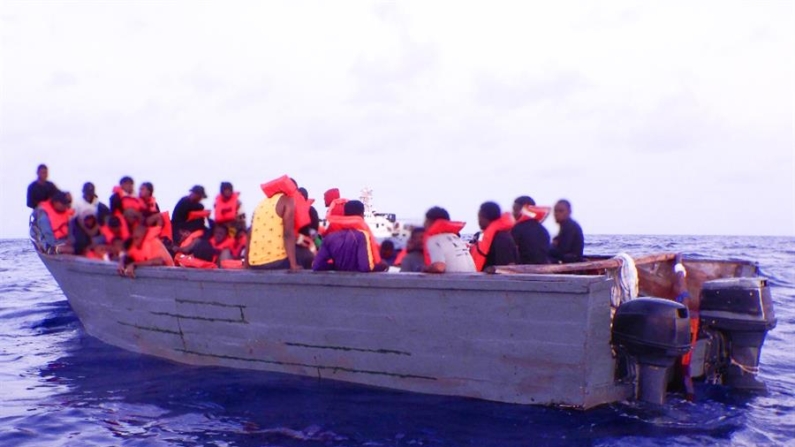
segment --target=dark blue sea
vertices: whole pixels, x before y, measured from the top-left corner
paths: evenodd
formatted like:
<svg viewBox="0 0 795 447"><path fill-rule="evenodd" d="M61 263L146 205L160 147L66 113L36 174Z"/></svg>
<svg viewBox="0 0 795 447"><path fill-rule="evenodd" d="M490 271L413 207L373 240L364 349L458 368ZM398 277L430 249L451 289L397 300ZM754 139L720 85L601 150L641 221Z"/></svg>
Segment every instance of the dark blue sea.
<svg viewBox="0 0 795 447"><path fill-rule="evenodd" d="M767 394L743 394L717 387L699 386L695 404L674 396L663 408L624 402L585 412L494 403L458 398L420 395L269 373L181 365L117 349L87 335L56 284L25 240L0 240L0 446L510 446L652 446L795 445L795 238L739 237L595 236L588 238L587 253L612 255L624 250L632 255L669 250L707 258L737 258L757 261L772 285L779 325L768 336L763 350L761 376L769 387Z"/></svg>

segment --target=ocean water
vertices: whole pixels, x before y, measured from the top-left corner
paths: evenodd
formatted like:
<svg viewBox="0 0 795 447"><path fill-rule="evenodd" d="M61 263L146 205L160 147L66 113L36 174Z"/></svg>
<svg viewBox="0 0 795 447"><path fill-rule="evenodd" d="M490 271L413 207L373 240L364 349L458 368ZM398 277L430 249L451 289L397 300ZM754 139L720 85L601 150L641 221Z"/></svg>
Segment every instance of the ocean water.
<svg viewBox="0 0 795 447"><path fill-rule="evenodd" d="M707 258L737 258L757 261L772 286L779 326L769 334L762 354L761 377L769 386L766 394L741 393L714 386L699 385L695 404L674 395L663 408L626 401L585 412L551 408L500 404L460 398L421 395L270 373L182 365L117 349L86 335L57 285L25 240L0 240L0 446L560 446L632 446L795 445L795 283L795 238L737 237L590 236L586 252L611 255L623 251L633 254L672 250Z"/></svg>

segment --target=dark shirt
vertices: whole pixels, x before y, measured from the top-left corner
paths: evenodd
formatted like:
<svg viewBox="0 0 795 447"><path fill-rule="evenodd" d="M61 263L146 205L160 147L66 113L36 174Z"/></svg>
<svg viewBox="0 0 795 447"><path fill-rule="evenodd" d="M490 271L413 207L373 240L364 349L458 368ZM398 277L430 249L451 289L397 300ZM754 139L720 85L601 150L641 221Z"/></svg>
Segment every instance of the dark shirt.
<svg viewBox="0 0 795 447"><path fill-rule="evenodd" d="M519 264L545 264L549 263L549 257L550 237L549 233L543 225L535 220L526 220L516 224L512 230L512 235L517 245L519 254Z"/></svg>
<svg viewBox="0 0 795 447"><path fill-rule="evenodd" d="M510 232L506 230L495 233L493 240L485 261L484 267L516 264L520 261L516 244Z"/></svg>
<svg viewBox="0 0 795 447"><path fill-rule="evenodd" d="M582 261L584 249L584 238L582 230L579 224L572 218L560 223L560 231L556 237L557 243L550 248L549 254L551 259L556 262L569 263L578 262Z"/></svg>
<svg viewBox="0 0 795 447"><path fill-rule="evenodd" d="M181 229L185 229L191 232L203 229L204 227L204 219L197 219L188 221L188 216L191 211L204 211L204 206L199 202L194 202L189 199L189 196L185 196L177 203L173 211L171 220L174 240L175 242L179 240L179 232Z"/></svg>
<svg viewBox="0 0 795 447"><path fill-rule="evenodd" d="M422 250L408 252L401 262L401 272L421 272L425 266L425 262L424 255Z"/></svg>
<svg viewBox="0 0 795 447"><path fill-rule="evenodd" d="M330 270L360 272L371 272L368 253L369 248L366 237L363 232L356 230L340 230L327 235L323 240L323 242L314 260L312 268L317 271Z"/></svg>
<svg viewBox="0 0 795 447"><path fill-rule="evenodd" d="M119 212L123 212L121 197L118 193L114 193L110 196L109 200L109 204L110 204L109 208L111 213L115 213L118 209Z"/></svg>
<svg viewBox="0 0 795 447"><path fill-rule="evenodd" d="M27 206L30 208L35 209L40 202L51 199L55 193L59 192L58 188L49 180L42 184L37 181L33 181L29 186L27 192Z"/></svg>

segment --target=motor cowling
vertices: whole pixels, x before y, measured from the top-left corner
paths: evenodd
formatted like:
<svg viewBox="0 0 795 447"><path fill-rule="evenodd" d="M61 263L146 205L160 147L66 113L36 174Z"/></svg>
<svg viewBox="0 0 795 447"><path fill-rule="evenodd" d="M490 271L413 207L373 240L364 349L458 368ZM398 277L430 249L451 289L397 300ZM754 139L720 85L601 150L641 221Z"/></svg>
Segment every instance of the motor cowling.
<svg viewBox="0 0 795 447"><path fill-rule="evenodd" d="M612 335L612 343L634 358L639 366L637 399L660 404L664 403L666 390L671 368L679 357L689 352L691 335L688 309L680 303L660 298L639 298L622 304L617 310L613 320Z"/></svg>
<svg viewBox="0 0 795 447"><path fill-rule="evenodd" d="M765 385L756 379L758 372L761 349L768 331L774 328L777 322L774 311L771 293L765 278L732 278L705 282L702 288L699 317L702 331L720 333L726 341L727 356L720 368L724 372L722 378L723 384L731 387L743 389L764 389Z"/></svg>

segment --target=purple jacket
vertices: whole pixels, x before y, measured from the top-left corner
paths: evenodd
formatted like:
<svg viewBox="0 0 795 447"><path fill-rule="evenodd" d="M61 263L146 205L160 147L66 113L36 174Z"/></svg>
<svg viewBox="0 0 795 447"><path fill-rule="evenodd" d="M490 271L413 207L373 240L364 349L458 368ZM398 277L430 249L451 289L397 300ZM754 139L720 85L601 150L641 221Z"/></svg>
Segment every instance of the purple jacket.
<svg viewBox="0 0 795 447"><path fill-rule="evenodd" d="M366 237L361 231L355 230L341 230L332 233L325 237L317 254L314 260L312 268L316 271L330 270L360 272L371 272L368 251L368 245Z"/></svg>

